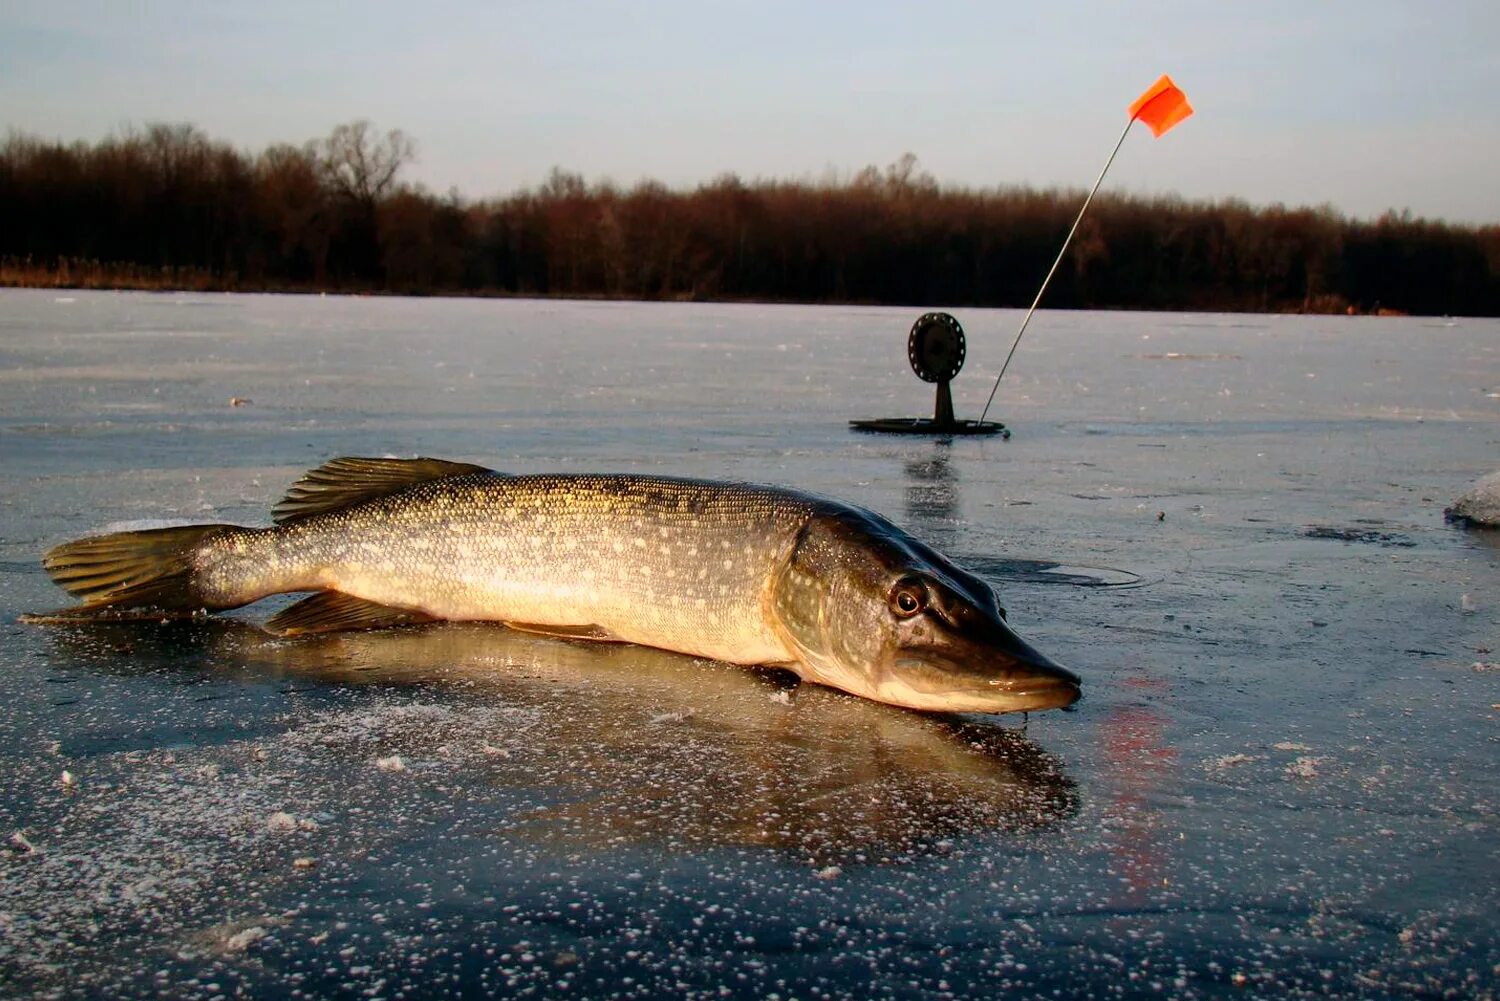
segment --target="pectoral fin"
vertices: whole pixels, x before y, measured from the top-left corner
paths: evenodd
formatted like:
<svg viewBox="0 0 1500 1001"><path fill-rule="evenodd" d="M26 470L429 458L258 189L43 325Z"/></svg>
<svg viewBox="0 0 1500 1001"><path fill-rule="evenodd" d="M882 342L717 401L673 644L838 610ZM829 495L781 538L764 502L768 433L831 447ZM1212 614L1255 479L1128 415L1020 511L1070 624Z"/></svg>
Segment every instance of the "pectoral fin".
<svg viewBox="0 0 1500 1001"><path fill-rule="evenodd" d="M557 625L528 623L507 621L503 624L518 631L561 638L587 640L601 642L626 642L613 633L597 625Z"/></svg>
<svg viewBox="0 0 1500 1001"><path fill-rule="evenodd" d="M316 593L290 606L273 616L266 624L266 630L283 635L374 629L438 621L423 612L383 605L331 590Z"/></svg>

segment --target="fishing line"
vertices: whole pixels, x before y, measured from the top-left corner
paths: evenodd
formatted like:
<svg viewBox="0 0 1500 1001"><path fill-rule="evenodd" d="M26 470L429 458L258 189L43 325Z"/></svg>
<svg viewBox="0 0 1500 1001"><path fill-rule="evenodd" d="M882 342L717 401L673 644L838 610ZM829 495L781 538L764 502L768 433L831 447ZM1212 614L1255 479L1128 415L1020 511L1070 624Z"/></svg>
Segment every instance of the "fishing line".
<svg viewBox="0 0 1500 1001"><path fill-rule="evenodd" d="M1130 117L1121 135L1084 202L1021 324L990 393L980 418L983 422L1022 337L1047 287L1058 268L1089 206L1136 120L1145 121L1157 138L1191 114L1192 110L1183 93L1166 74L1129 107Z"/></svg>

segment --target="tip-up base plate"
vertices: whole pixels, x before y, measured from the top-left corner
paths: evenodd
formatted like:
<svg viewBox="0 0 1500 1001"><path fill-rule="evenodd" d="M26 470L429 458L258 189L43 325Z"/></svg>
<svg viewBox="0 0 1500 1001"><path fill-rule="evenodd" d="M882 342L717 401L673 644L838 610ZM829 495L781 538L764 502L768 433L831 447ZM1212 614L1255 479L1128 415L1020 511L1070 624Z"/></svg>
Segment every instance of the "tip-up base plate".
<svg viewBox="0 0 1500 1001"><path fill-rule="evenodd" d="M861 431L887 433L949 436L956 435L999 435L1009 439L1011 431L1003 424L998 422L970 420L957 420L940 422L932 418L883 418L885 419L850 420L850 428Z"/></svg>

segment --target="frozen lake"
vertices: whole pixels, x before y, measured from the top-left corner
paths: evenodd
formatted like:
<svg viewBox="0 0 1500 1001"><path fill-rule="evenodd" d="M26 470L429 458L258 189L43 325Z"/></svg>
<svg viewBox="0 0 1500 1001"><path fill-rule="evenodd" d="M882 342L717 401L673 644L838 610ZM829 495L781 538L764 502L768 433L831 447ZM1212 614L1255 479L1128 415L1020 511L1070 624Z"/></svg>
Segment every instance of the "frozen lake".
<svg viewBox="0 0 1500 1001"><path fill-rule="evenodd" d="M906 368L905 336L920 309L0 292L0 981L11 993L220 995L913 998L1066 995L1494 997L1500 974L1500 535L1446 526L1441 508L1500 462L1500 320L1042 312L1034 321L990 413L1015 429L1011 441L903 439L850 433L847 419L930 414L933 393ZM169 519L267 523L270 506L303 470L342 454L434 455L520 471L634 471L782 483L875 508L994 584L1018 631L1085 679L1076 711L954 719L906 712L756 672L630 647L575 645L470 625L278 641L254 628L262 609L216 625L19 626L16 615L66 603L38 566L48 546L111 524ZM954 309L969 334L968 366L953 386L959 416L977 417L1020 312Z"/></svg>

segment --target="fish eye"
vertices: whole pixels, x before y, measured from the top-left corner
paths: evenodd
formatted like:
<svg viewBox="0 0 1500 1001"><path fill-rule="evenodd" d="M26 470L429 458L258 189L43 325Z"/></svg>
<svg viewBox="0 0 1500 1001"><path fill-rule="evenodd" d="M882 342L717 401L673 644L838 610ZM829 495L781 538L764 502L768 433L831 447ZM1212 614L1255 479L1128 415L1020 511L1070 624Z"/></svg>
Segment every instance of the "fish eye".
<svg viewBox="0 0 1500 1001"><path fill-rule="evenodd" d="M909 618L925 608L927 601L926 591L918 581L907 579L898 582L892 589L889 599L890 608L898 617Z"/></svg>

